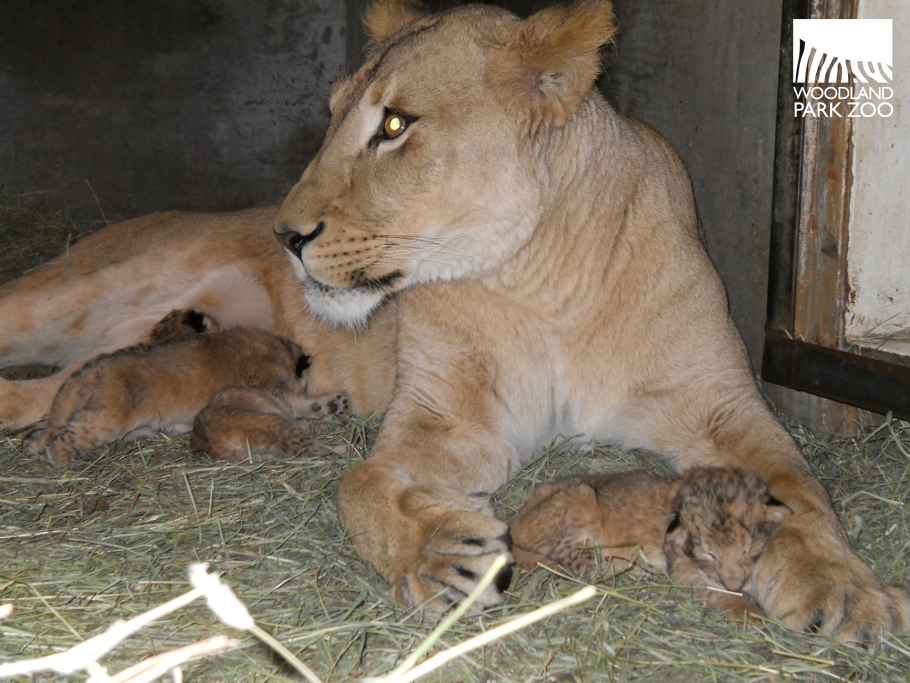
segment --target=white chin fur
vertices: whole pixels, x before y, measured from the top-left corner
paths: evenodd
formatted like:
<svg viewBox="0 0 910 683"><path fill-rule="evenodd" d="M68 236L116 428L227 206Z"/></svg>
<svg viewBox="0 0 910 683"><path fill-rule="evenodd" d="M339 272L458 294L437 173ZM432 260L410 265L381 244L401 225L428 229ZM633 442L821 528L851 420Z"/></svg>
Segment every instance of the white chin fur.
<svg viewBox="0 0 910 683"><path fill-rule="evenodd" d="M324 287L311 278L297 257L287 252L297 279L302 282L305 288L305 300L314 314L331 324L342 325L352 328L365 325L371 314L384 300L384 294L361 289L341 289Z"/></svg>
<svg viewBox="0 0 910 683"><path fill-rule="evenodd" d="M305 300L314 314L332 324L345 326L353 328L366 324L371 314L382 302L384 298L382 294L359 289L348 290L340 289L324 289L314 284L306 284L305 289Z"/></svg>

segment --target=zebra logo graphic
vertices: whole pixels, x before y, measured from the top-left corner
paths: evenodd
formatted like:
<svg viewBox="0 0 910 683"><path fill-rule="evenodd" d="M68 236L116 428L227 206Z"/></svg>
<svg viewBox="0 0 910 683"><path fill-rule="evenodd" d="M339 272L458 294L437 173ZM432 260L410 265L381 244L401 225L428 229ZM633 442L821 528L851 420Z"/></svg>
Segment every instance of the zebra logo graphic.
<svg viewBox="0 0 910 683"><path fill-rule="evenodd" d="M794 20L794 62L793 83L850 83L853 79L860 83L890 83L892 79L892 19L814 19L810 20Z"/></svg>

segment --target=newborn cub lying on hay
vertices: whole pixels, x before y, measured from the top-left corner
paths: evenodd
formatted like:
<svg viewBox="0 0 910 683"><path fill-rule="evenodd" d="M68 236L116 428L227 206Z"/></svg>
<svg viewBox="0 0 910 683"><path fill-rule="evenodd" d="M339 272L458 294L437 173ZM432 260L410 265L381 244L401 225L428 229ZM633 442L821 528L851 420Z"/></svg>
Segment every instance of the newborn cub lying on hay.
<svg viewBox="0 0 910 683"><path fill-rule="evenodd" d="M728 468L693 468L676 477L664 478L644 469L611 475L578 476L541 486L511 522L514 557L518 566L531 569L539 563L554 569L565 568L580 573L599 566L614 572L631 566L632 573L643 577L653 570L666 570L677 584L706 587L698 591L713 607L737 620L747 613L764 614L748 597L752 571L764 548L790 509L770 495L765 484L758 475ZM648 561L646 567L640 564L642 552Z"/></svg>
<svg viewBox="0 0 910 683"><path fill-rule="evenodd" d="M29 453L40 454L57 467L69 466L71 455L121 439L135 440L161 431L178 434L193 430L191 444L214 459L270 456L277 452L313 454L324 450L320 444L291 421L296 418L319 417L345 409L347 401L339 395L314 398L306 395L303 376L311 360L296 343L258 329L241 327L225 330L211 316L192 310L174 310L153 329L149 341L92 359L62 384L53 402L45 428L26 446Z"/></svg>

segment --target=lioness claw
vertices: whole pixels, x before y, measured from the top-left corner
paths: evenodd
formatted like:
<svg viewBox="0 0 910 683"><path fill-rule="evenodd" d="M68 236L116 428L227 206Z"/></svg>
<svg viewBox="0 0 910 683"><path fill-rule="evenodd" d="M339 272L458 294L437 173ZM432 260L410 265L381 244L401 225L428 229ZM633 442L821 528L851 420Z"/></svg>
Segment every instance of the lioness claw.
<svg viewBox="0 0 910 683"><path fill-rule="evenodd" d="M427 541L424 551L416 567L402 574L397 583L393 582L395 599L410 607L421 605L432 611L441 612L460 602L472 593L498 557L504 553L507 557L507 563L478 597L473 606L473 610L483 610L500 604L511 581L513 560L510 553L510 542L507 527L501 522L477 513L455 511L447 515ZM477 526L472 535L466 536L457 531L474 522Z"/></svg>

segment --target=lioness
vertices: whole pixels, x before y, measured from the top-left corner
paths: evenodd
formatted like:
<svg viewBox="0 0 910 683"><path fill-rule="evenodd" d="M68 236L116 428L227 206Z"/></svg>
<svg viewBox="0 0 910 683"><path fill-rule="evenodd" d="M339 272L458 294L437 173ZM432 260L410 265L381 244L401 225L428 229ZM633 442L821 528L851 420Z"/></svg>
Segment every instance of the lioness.
<svg viewBox="0 0 910 683"><path fill-rule="evenodd" d="M850 549L824 491L757 391L743 345L728 315L725 293L701 243L689 178L670 145L653 130L617 115L592 85L599 70L599 50L615 33L611 7L605 0L583 0L570 7L547 9L525 20L497 7L467 6L429 17L399 0L377 0L364 19L373 40L365 66L336 85L331 96L332 119L324 144L276 214L269 209L225 216L160 215L123 223L88 238L64 259L0 289L0 360L4 365L33 361L75 363L106 348L130 344L171 308L198 307L227 324L254 324L293 338L319 359L313 393L344 392L355 410L389 408L371 457L348 473L339 487L338 513L358 552L387 579L397 600L441 610L470 591L497 554L509 550L505 526L490 515L489 494L558 434L577 434L661 453L680 470L697 465L727 465L757 472L795 513L786 519L754 569L755 596L765 611L797 629L819 628L844 640L868 641L881 632L908 629L910 599L882 583ZM46 410L54 381L0 384L0 417L15 425L38 419ZM294 283L263 234L272 219L300 283ZM501 602L507 574L478 600L483 607Z"/></svg>

